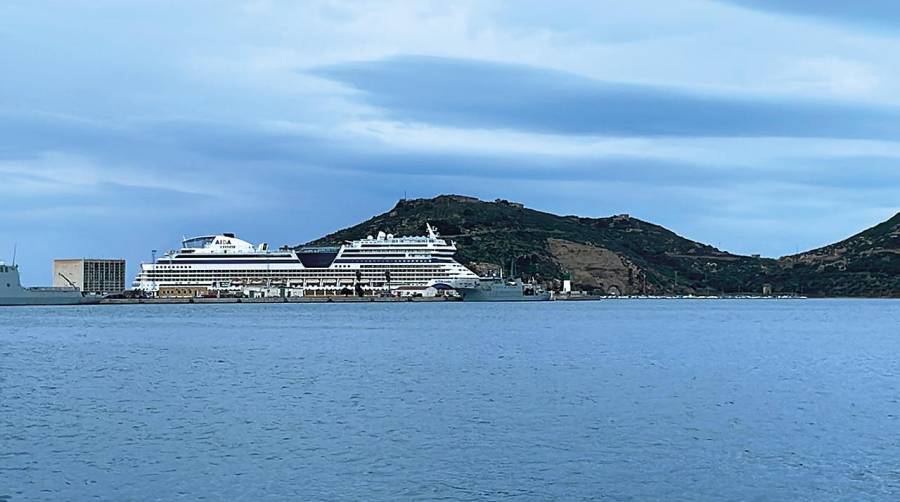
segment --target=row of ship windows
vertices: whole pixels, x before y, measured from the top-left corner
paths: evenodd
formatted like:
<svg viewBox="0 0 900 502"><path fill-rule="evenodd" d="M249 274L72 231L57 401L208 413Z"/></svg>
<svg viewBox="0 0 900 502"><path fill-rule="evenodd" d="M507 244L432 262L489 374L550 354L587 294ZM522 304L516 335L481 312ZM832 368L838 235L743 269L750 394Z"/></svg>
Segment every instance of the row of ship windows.
<svg viewBox="0 0 900 502"><path fill-rule="evenodd" d="M145 275L162 274L194 275L201 274L240 273L255 273L268 275L279 274L289 274L313 276L317 276L346 275L358 272L365 273L382 273L388 271L392 273L407 273L440 271L449 270L460 270L455 268L431 267L422 267L420 268L406 268L401 270L389 268L367 268L335 270L330 270L326 272L305 270L280 271L252 270L241 270L237 269L231 270L162 270L144 272Z"/></svg>
<svg viewBox="0 0 900 502"><path fill-rule="evenodd" d="M432 244L424 243L364 243L360 243L360 247L364 247L373 248L393 246L414 247L427 247ZM344 249L358 249L359 247L355 246L350 247Z"/></svg>
<svg viewBox="0 0 900 502"><path fill-rule="evenodd" d="M340 270L332 269L328 270L316 269L269 270L257 269L200 269L196 268L184 270L175 269L153 270L143 272L148 274L159 273L200 274L221 273L240 273L293 274L318 275L345 275L350 267L345 269ZM394 273L399 273L413 271L436 271L453 269L459 267L447 267L442 264L407 266L403 267L374 265L364 265L355 269L362 272L371 271L383 271L388 270Z"/></svg>
<svg viewBox="0 0 900 502"><path fill-rule="evenodd" d="M392 273L429 272L459 270L459 267L450 267L432 266L424 265L426 266L397 268L385 267L362 267L354 269L331 269L326 271L305 269L285 270L238 269L176 270L158 270L146 271L143 273L148 275L157 274L176 274L183 275L206 274L235 273L256 273L269 275L278 274L295 274L311 276L346 275L358 272L365 273L382 273L388 271Z"/></svg>
<svg viewBox="0 0 900 502"><path fill-rule="evenodd" d="M336 260L336 264L346 263L359 264L382 264L386 263L394 266L413 265L424 263L452 263L452 259L444 259L434 258L432 259L400 259L396 260L386 259L348 259L344 260L340 259Z"/></svg>
<svg viewBox="0 0 900 502"><path fill-rule="evenodd" d="M263 284L257 281L224 283L212 281L169 281L157 283L157 286L161 287L172 286L188 286L201 287L222 286L256 285ZM285 281L274 281L270 283L272 286L281 285L287 285L290 287L318 287L332 285L354 286L356 282L350 281L305 281L287 280ZM401 283L393 282L389 285L393 287L399 287L417 285L427 285L430 281L410 281ZM383 287L388 284L384 282L373 281L361 283L362 287Z"/></svg>
<svg viewBox="0 0 900 502"><path fill-rule="evenodd" d="M398 243L394 244L377 246L368 245L360 246L344 246L343 251L352 250L369 250L373 249L377 250L380 249L384 250L408 248L419 249L423 248L440 249L452 249L452 246L448 244L435 244L431 245L425 244Z"/></svg>
<svg viewBox="0 0 900 502"><path fill-rule="evenodd" d="M353 263L358 265L363 268L370 268L407 269L426 266L437 267L444 267L458 264L452 260L436 260L407 261L391 262L380 260L355 260Z"/></svg>
<svg viewBox="0 0 900 502"><path fill-rule="evenodd" d="M452 257L456 253L450 252L411 252L382 253L346 252L336 255L338 258L345 257L395 257L419 257L442 256L440 257L448 256Z"/></svg>
<svg viewBox="0 0 900 502"><path fill-rule="evenodd" d="M178 270L191 269L198 265L205 265L202 263L196 263L198 264L186 265L165 265L157 264L154 268L158 270ZM428 263L429 259L405 259L403 260L394 260L389 262L394 266L408 264ZM382 259L357 259L356 263L376 264L386 262ZM333 267L350 268L348 265L334 264ZM450 263L450 261L442 261L441 263ZM448 258L444 257L438 256L438 258ZM318 268L316 267L308 267L311 268Z"/></svg>
<svg viewBox="0 0 900 502"><path fill-rule="evenodd" d="M169 281L160 281L156 282L161 286L174 285L184 285L207 286L232 282L232 284L260 284L260 281L249 281L243 282L235 280L231 281L213 280L182 280L180 281L173 280ZM333 284L354 285L356 281L350 280L336 279L317 281L304 281L292 279L285 279L281 280L273 280L271 284L288 284L300 286L315 286ZM419 280L397 281L391 281L391 286L398 286L424 284L428 284L432 279L423 279ZM381 281L365 281L360 285L367 286L382 286L388 284L383 280Z"/></svg>
<svg viewBox="0 0 900 502"><path fill-rule="evenodd" d="M457 267L442 267L438 265L431 266L427 266L395 268L397 267L363 267L353 270L346 269L342 270L311 270L307 269L293 270L283 270L275 269L271 270L249 269L234 269L226 270L222 269L210 270L150 270L143 272L148 275L157 274L175 274L184 275L207 274L232 274L236 273L265 274L289 274L312 275L347 275L348 272L354 272L358 270L363 273L370 272L380 272L389 271L393 274L394 273L433 271L450 270L457 269Z"/></svg>
<svg viewBox="0 0 900 502"><path fill-rule="evenodd" d="M295 277L274 275L269 277L234 275L216 275L218 276L196 277L149 277L142 279L146 282L177 282L181 281L194 282L212 282L226 280L239 280L243 279L268 280L278 281L283 280L292 280L316 282L323 281L347 281L352 282L356 280L354 277ZM397 277L391 276L391 281L403 283L403 282L428 281L432 279L443 279L451 276L447 274L441 274L437 275L426 275ZM362 280L367 281L383 281L386 279L382 276L377 277L363 277Z"/></svg>
<svg viewBox="0 0 900 502"><path fill-rule="evenodd" d="M441 254L437 253L421 254L414 254L410 253L406 254L374 254L370 255L362 254L342 254L336 257L336 260L347 259L356 259L393 260L413 260L420 259L443 258L452 258L453 254Z"/></svg>
<svg viewBox="0 0 900 502"><path fill-rule="evenodd" d="M256 275L222 274L224 275L206 276L158 276L141 278L146 281L204 280L209 281L217 280L225 278L245 278L272 279L287 278L309 280L353 280L356 278L347 276L337 277L303 277L279 275L263 276L265 275ZM396 281L417 280L427 280L432 278L445 277L449 277L450 274L397 275L391 274L391 278ZM373 279L378 280L384 280L384 276L379 275L377 276L362 276L362 279L369 280Z"/></svg>
<svg viewBox="0 0 900 502"><path fill-rule="evenodd" d="M390 253L453 253L456 251L451 248L443 249L439 248L429 249L411 249L394 248L390 249L346 249L339 253L344 255L349 254L367 254Z"/></svg>

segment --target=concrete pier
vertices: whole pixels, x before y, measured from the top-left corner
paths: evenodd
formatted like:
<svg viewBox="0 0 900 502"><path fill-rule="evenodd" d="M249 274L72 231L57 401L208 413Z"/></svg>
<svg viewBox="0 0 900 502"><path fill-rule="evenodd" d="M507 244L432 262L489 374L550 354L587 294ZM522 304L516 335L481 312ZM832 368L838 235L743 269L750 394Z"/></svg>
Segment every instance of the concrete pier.
<svg viewBox="0 0 900 502"><path fill-rule="evenodd" d="M155 304L234 304L239 303L243 304L278 303L386 303L409 302L449 302L460 301L460 299L451 297L390 297L320 296L305 296L301 297L238 298L165 298L103 299L99 304L114 305Z"/></svg>

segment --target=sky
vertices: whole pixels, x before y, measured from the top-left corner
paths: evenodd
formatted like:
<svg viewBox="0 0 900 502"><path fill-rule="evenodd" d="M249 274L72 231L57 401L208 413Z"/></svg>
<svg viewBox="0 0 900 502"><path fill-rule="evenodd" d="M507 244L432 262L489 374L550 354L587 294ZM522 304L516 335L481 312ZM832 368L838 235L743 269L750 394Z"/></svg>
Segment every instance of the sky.
<svg viewBox="0 0 900 502"><path fill-rule="evenodd" d="M900 32L900 3L886 0L834 0L426 1L222 1L4 0L0 8L0 259L10 262L15 248L26 284L50 284L53 258L86 257L126 258L130 277L151 254L177 248L182 237L230 231L254 243L299 244L389 210L398 200L452 193L513 200L552 213L597 217L627 213L728 251L777 257L834 242L884 220L900 210Z"/></svg>

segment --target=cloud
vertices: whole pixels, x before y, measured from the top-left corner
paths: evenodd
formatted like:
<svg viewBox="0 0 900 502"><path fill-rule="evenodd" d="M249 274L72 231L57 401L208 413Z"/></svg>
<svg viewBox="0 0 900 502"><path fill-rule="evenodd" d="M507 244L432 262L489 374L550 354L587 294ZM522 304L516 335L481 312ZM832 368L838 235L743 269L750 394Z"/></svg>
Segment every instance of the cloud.
<svg viewBox="0 0 900 502"><path fill-rule="evenodd" d="M358 175L389 180L419 178L414 184L436 184L435 179L476 180L493 183L514 179L524 182L586 182L628 185L651 191L680 187L731 188L737 193L749 185L776 183L856 189L900 186L900 149L893 144L842 140L827 150L818 139L816 145L823 150L816 155L804 155L810 140L760 143L761 139L710 138L701 144L697 138L618 140L597 139L599 148L584 147L564 155L567 144L579 145L584 140L559 144L565 136L547 138L539 134L512 134L482 130L482 142L469 149L464 143L470 134L461 129L460 138L444 143L429 141L429 133L452 137L454 130L442 129L424 134L422 140L409 142L404 127L383 127L380 134L364 136L357 131L322 131L261 124L192 120L166 120L135 123L126 128L98 124L82 130L81 142L65 145L73 154L41 153L35 158L0 162L0 171L17 175L11 178L23 196L37 196L60 191L85 190L104 182L208 196L224 202L233 196L235 187L240 185L240 204L265 207L269 200L284 200L296 194L334 188ZM38 133L68 130L55 123L43 121ZM741 151L763 148L769 155L748 156L748 162L742 162ZM536 148L518 150L505 143L514 140L536 144ZM495 134L499 134L498 148L490 149ZM79 123L77 119L65 117L62 124ZM127 145L122 151L108 146L116 143ZM542 139L551 146L540 148ZM397 133L405 138L394 141Z"/></svg>
<svg viewBox="0 0 900 502"><path fill-rule="evenodd" d="M17 158L36 155L42 152L84 149L94 151L114 151L121 146L129 147L136 139L134 133L109 121L98 121L72 115L40 112L16 112L0 109L0 159Z"/></svg>
<svg viewBox="0 0 900 502"><path fill-rule="evenodd" d="M900 3L893 0L857 0L853 1L843 0L723 0L746 8L794 15L807 16L838 23L850 23L870 27L893 30L900 28Z"/></svg>
<svg viewBox="0 0 900 502"><path fill-rule="evenodd" d="M835 96L850 97L869 94L876 90L882 83L876 72L871 66L855 61L834 57L815 57L817 58L802 59L793 61L780 72L772 75L771 82L786 91L803 92L803 91Z"/></svg>
<svg viewBox="0 0 900 502"><path fill-rule="evenodd" d="M374 61L347 63L314 68L311 73L343 83L359 91L357 98L391 120L420 122L449 126L523 130L543 133L622 136L787 137L860 138L900 139L900 111L894 108L826 102L707 94L671 88L593 80L574 74L528 66L462 59L415 56L403 56Z"/></svg>

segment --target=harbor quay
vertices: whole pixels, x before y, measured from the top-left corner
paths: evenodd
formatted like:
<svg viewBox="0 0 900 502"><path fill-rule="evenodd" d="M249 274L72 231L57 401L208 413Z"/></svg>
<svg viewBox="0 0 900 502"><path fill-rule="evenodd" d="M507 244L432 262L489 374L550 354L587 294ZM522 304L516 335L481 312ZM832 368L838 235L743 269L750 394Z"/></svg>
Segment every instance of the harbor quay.
<svg viewBox="0 0 900 502"><path fill-rule="evenodd" d="M330 303L406 303L413 302L420 303L451 302L462 301L459 297L448 296L438 297L380 297L370 296L366 297L344 296L300 296L296 297L275 297L241 298L232 297L220 298L189 297L155 298L106 298L99 302L102 305L109 305L182 304L214 305L229 304L278 304L282 303L301 304Z"/></svg>
<svg viewBox="0 0 900 502"><path fill-rule="evenodd" d="M362 297L352 296L316 296L239 298L235 297L212 298L202 297L159 297L137 298L105 298L98 303L105 305L173 304L219 305L224 304L275 304L279 303L302 304L329 303L354 304L377 303L435 303L464 301L464 297L447 295L431 297L413 296L366 296ZM634 301L649 300L681 300L685 301L722 300L791 300L806 299L806 296L792 295L764 296L756 295L685 296L681 295L658 295L648 296L632 295L628 296L582 295L577 296L561 295L552 295L548 300L566 302Z"/></svg>

